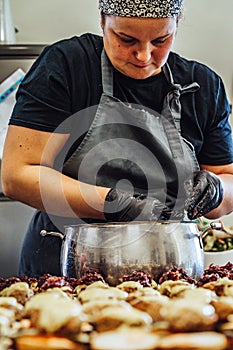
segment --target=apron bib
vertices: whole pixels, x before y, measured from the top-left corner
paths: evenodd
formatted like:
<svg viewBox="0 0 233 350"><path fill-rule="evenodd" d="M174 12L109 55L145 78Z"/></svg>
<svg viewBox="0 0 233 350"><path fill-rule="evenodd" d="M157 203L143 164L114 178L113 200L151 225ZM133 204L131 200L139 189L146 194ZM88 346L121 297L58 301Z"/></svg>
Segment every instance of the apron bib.
<svg viewBox="0 0 233 350"><path fill-rule="evenodd" d="M180 131L181 108L179 99L181 94L195 91L200 87L196 82L183 87L174 83L171 71L167 63L163 68L166 78L174 88L164 99L161 115L147 108L140 106L123 102L113 96L113 69L104 51L102 55L102 69L103 93L94 119L84 139L77 149L64 165L63 172L67 175L86 183L117 189L131 193L143 193L149 196L154 196L171 207L178 210L184 205L185 196L184 181L195 171L199 168L192 145L182 138Z"/></svg>

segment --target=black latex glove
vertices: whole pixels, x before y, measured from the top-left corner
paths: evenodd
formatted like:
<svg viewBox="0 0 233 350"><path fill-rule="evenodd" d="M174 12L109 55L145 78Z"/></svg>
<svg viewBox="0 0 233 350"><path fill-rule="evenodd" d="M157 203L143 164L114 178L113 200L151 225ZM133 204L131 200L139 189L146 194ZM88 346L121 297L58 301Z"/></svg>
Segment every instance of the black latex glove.
<svg viewBox="0 0 233 350"><path fill-rule="evenodd" d="M172 215L172 220L176 220L179 221L183 219L184 213L171 211L172 210L157 199L143 195L137 195L133 196L126 192L122 192L115 189L111 189L108 193L105 200L104 211L105 217L107 221L114 222L129 222L134 220L141 221L168 221Z"/></svg>
<svg viewBox="0 0 233 350"><path fill-rule="evenodd" d="M214 174L208 171L203 170L195 173L193 180L193 186L192 193L190 193L190 197L187 202L187 214L189 219L195 219L206 214L212 210L218 207L222 201L223 197L223 188L220 179Z"/></svg>

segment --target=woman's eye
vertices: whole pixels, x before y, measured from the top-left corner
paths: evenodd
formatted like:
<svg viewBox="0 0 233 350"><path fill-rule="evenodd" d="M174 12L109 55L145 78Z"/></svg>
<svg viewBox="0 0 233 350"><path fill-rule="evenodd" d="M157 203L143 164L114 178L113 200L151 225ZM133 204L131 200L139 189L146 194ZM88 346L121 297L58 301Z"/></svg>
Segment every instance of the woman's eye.
<svg viewBox="0 0 233 350"><path fill-rule="evenodd" d="M135 41L136 40L132 38L128 38L120 37L120 40L125 43L134 43Z"/></svg>
<svg viewBox="0 0 233 350"><path fill-rule="evenodd" d="M157 45L162 44L166 42L167 38L162 38L164 39L157 39L152 41L153 46L154 45Z"/></svg>

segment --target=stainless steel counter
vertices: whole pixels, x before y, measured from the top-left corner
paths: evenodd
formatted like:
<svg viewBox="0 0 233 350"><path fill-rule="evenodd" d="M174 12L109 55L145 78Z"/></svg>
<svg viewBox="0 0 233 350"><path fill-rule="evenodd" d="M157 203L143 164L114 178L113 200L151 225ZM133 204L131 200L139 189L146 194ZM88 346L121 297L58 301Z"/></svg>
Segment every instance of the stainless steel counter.
<svg viewBox="0 0 233 350"><path fill-rule="evenodd" d="M18 264L22 242L29 222L34 212L34 209L19 202L11 200L3 195L1 188L1 180L0 183L0 277L8 277L18 275ZM26 45L22 44L12 45L8 45L0 44L0 83L19 68L26 72L46 45Z"/></svg>
<svg viewBox="0 0 233 350"><path fill-rule="evenodd" d="M12 276L18 275L18 263L20 252L21 246L26 229L31 218L34 212L34 209L18 202L14 201L0 201L0 277L6 278Z"/></svg>

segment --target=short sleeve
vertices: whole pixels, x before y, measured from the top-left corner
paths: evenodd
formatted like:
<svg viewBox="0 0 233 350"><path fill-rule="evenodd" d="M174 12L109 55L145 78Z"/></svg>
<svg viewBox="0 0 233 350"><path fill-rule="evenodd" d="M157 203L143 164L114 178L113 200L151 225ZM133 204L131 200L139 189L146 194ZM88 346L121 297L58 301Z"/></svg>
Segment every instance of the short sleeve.
<svg viewBox="0 0 233 350"><path fill-rule="evenodd" d="M228 102L223 83L221 78L216 75L215 80L216 92L213 91L213 106L211 106L210 110L213 115L209 117L206 127L203 133L203 145L201 151L199 155L199 161L201 164L212 165L224 165L229 164L233 162L233 148L232 131L231 126L229 122L230 112L230 106Z"/></svg>
<svg viewBox="0 0 233 350"><path fill-rule="evenodd" d="M71 101L69 88L70 84L69 79L69 74L65 59L59 49L55 46L52 46L45 49L34 63L26 75L17 92L16 97L17 101L10 120L10 124L25 126L44 131L52 131L70 115L71 111L70 101Z"/></svg>

